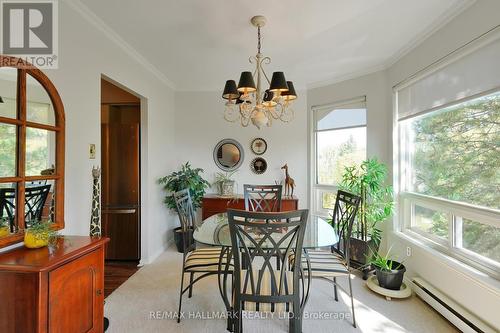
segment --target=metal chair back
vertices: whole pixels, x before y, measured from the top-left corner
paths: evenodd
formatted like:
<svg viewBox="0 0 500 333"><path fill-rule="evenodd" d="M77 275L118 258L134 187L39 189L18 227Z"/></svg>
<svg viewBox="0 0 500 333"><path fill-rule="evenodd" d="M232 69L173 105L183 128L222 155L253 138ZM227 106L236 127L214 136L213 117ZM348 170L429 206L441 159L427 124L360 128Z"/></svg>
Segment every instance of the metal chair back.
<svg viewBox="0 0 500 333"><path fill-rule="evenodd" d="M282 199L282 185L254 185L244 184L244 190L245 210L249 211L260 212L277 212L281 211Z"/></svg>
<svg viewBox="0 0 500 333"><path fill-rule="evenodd" d="M255 311L262 311L264 306L266 311L274 311L278 303L287 307L287 311L290 304L295 304L294 311L298 311L304 297L301 298L299 281L303 272L301 265L301 261L303 241L308 215L308 210L300 210L288 212L253 212L229 209L228 218L232 247L232 253L234 260L235 304L244 304L248 302L256 303ZM297 256L294 265L287 270L288 265L285 261L293 251ZM281 270L275 269L270 261L277 256L281 261ZM242 268L242 261L245 260L247 269Z"/></svg>
<svg viewBox="0 0 500 333"><path fill-rule="evenodd" d="M361 197L345 191L339 190L337 193L332 219L332 224L340 242L333 246L334 250L346 260L346 264L350 267L350 242L353 226L359 207L361 201Z"/></svg>
<svg viewBox="0 0 500 333"><path fill-rule="evenodd" d="M173 194L176 204L178 214L181 226L181 231L183 234L183 245L184 255L191 251L195 249L195 243L193 237L193 233L195 226L196 219L195 216L196 216L190 193L189 189L184 189Z"/></svg>
<svg viewBox="0 0 500 333"><path fill-rule="evenodd" d="M29 187L25 187L25 221L40 221L42 218L43 209L46 203L47 198L51 188L51 184L45 185Z"/></svg>
<svg viewBox="0 0 500 333"><path fill-rule="evenodd" d="M25 187L25 223L28 228L29 224L34 221L41 221L45 204L52 185L44 185L40 186ZM0 188L0 217L8 217L11 232L15 232L15 224L14 226L16 203L16 188Z"/></svg>

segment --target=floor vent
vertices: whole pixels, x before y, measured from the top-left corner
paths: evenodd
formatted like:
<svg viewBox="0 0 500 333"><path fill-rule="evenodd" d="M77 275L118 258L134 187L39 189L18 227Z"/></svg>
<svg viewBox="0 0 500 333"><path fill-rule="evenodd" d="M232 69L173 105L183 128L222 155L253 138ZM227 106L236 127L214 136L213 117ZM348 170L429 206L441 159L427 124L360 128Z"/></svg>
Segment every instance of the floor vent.
<svg viewBox="0 0 500 333"><path fill-rule="evenodd" d="M477 333L475 332L484 333L497 332L480 319L449 298L421 278L413 278L412 282L413 286L413 289L418 296L432 307L463 332Z"/></svg>

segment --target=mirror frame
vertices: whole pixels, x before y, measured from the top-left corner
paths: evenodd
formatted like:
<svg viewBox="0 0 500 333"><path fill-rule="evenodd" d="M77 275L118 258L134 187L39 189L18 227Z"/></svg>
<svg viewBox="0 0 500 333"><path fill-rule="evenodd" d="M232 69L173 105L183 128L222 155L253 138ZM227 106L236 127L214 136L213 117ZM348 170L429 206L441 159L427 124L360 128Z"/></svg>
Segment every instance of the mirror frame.
<svg viewBox="0 0 500 333"><path fill-rule="evenodd" d="M242 165L244 158L244 153L243 146L237 141L233 139L228 138L222 140L217 143L213 151L213 158L216 165L222 170L228 172L236 170ZM225 144L231 144L235 145L238 149L240 153L240 158L238 162L235 166L229 168L222 165L219 161L217 157L217 153L220 147L224 145Z"/></svg>
<svg viewBox="0 0 500 333"><path fill-rule="evenodd" d="M23 241L24 236L25 222L24 220L25 210L25 181L52 180L55 182L55 217L53 222L55 230L63 229L65 225L64 218L64 176L65 170L64 166L65 158L65 115L63 103L57 90L48 77L40 70L31 64L19 58L10 56L0 55L0 67L10 67L18 69L17 83L17 114L16 118L0 117L0 123L12 124L17 126L17 133L16 176L10 177L1 177L0 182L4 183L8 182L17 184L16 207L16 216L18 231L15 233L0 239L0 248ZM55 174L49 175L25 176L26 138L26 127L49 130L56 132L56 149ZM51 100L54 112L55 122L55 126L32 122L26 120L26 83L28 74L33 78L45 89Z"/></svg>

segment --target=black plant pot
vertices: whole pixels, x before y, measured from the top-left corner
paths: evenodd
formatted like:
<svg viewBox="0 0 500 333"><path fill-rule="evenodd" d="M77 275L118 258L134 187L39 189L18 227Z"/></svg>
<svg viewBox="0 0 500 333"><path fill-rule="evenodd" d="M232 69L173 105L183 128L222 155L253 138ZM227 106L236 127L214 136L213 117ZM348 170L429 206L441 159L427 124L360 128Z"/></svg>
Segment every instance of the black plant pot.
<svg viewBox="0 0 500 333"><path fill-rule="evenodd" d="M183 253L184 249L184 238L186 237L190 242L192 245L194 242L193 235L193 231L192 229L187 232L183 232L181 227L178 227L173 230L174 234L174 239L176 246L177 250L179 253Z"/></svg>
<svg viewBox="0 0 500 333"><path fill-rule="evenodd" d="M379 246L377 246L374 240L362 240L358 238L351 237L350 242L350 263L353 268L360 269L363 274L363 279L366 280L371 270L369 265L366 265L371 257L372 258L374 251L378 251Z"/></svg>
<svg viewBox="0 0 500 333"><path fill-rule="evenodd" d="M371 257L372 258L374 252L378 251L379 246L376 245L375 241L370 239L368 240L364 240L353 237L351 237L350 242L350 254L351 264L356 267L365 266Z"/></svg>
<svg viewBox="0 0 500 333"><path fill-rule="evenodd" d="M378 282L380 287L392 290L400 290L403 280L404 274L406 270L405 266L398 262L392 260L392 265L397 269L389 270L383 270L375 266L376 274Z"/></svg>

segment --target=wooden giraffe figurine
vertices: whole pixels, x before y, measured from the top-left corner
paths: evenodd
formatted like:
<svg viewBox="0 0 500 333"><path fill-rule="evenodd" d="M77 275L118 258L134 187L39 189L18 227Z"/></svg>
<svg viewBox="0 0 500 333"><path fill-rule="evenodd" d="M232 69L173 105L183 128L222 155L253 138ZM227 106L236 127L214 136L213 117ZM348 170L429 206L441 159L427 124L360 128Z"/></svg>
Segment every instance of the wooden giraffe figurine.
<svg viewBox="0 0 500 333"><path fill-rule="evenodd" d="M90 232L90 236L96 236L100 237L102 232L101 231L100 208L100 189L99 180L101 173L100 168L93 167L92 171L93 181L92 205L91 215Z"/></svg>
<svg viewBox="0 0 500 333"><path fill-rule="evenodd" d="M280 168L285 170L285 191L284 195L287 196L293 196L295 186L295 182L294 179L289 176L288 168L287 164Z"/></svg>

